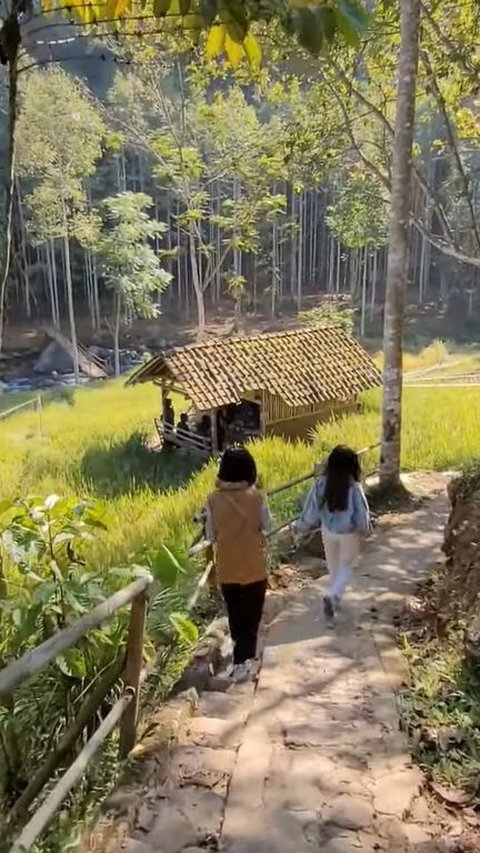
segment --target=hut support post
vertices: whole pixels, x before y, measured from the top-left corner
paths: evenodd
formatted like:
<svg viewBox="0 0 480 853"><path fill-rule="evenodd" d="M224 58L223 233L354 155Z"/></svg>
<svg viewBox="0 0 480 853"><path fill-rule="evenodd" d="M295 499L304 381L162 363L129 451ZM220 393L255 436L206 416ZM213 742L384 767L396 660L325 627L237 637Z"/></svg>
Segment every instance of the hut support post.
<svg viewBox="0 0 480 853"><path fill-rule="evenodd" d="M161 387L161 415L162 421L163 421L165 409L165 402L167 398L167 390L164 382L162 380Z"/></svg>
<svg viewBox="0 0 480 853"><path fill-rule="evenodd" d="M255 400L259 408L259 420L261 436L265 437L266 433L267 423L265 408L265 404L263 394L261 397L257 397Z"/></svg>
<svg viewBox="0 0 480 853"><path fill-rule="evenodd" d="M219 450L218 433L218 424L217 419L218 409L212 409L210 414L211 420L211 434L212 454L217 454Z"/></svg>

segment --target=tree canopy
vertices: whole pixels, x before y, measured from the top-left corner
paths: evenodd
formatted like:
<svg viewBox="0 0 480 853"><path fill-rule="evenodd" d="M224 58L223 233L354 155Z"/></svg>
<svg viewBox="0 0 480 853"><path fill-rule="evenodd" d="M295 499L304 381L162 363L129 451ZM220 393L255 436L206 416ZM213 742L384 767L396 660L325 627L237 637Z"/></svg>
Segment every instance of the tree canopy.
<svg viewBox="0 0 480 853"><path fill-rule="evenodd" d="M298 39L299 44L315 55L338 38L347 44L357 46L367 19L365 8L359 0L337 0L327 3L322 0L311 0L307 3L302 0L242 0L149 0L145 3L134 0L109 0L96 2L83 0L41 0L44 13L63 8L84 25L104 25L118 30L135 20L139 28L143 22L155 20L163 32L182 31L193 44L197 44L205 32L205 49L207 57L212 58L225 54L234 68L244 59L253 67L259 67L261 60L261 47L253 29L255 24L265 24L276 21L287 35Z"/></svg>

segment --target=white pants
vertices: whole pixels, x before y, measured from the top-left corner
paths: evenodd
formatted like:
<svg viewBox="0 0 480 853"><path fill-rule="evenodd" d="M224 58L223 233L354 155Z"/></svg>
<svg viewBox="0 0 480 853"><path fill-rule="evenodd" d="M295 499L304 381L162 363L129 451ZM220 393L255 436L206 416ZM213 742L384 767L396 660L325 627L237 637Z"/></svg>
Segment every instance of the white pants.
<svg viewBox="0 0 480 853"><path fill-rule="evenodd" d="M358 561L360 546L360 537L358 533L338 534L322 528L322 536L330 582L328 592L329 598L341 598L352 578L353 571Z"/></svg>

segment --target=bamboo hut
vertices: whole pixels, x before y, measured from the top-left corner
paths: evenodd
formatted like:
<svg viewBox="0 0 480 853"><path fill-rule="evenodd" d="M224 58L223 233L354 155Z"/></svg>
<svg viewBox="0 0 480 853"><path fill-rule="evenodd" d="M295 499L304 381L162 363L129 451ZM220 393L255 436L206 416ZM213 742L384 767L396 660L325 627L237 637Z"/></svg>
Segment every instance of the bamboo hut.
<svg viewBox="0 0 480 853"><path fill-rule="evenodd" d="M156 421L160 435L169 443L186 446L205 454L216 453L227 443L267 435L277 435L287 438L307 437L317 423L352 409L362 393L380 385L380 374L370 356L352 336L340 328L331 326L311 328L210 341L176 348L155 357L137 369L127 381L127 386L152 381L160 386L162 394L162 413L170 394L179 393L191 402L191 420L199 422L202 428L192 428L185 435L162 417Z"/></svg>

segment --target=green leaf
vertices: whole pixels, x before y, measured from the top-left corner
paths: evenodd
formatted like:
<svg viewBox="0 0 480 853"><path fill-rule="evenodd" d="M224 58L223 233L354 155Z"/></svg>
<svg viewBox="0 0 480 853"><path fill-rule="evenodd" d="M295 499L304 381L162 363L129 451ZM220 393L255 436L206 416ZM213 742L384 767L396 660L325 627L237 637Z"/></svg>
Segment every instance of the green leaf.
<svg viewBox="0 0 480 853"><path fill-rule="evenodd" d="M169 618L172 625L176 631L180 640L188 644L195 644L198 640L199 634L197 626L187 617L184 614L176 612L170 614Z"/></svg>
<svg viewBox="0 0 480 853"><path fill-rule="evenodd" d="M240 44L244 41L248 31L248 22L244 3L237 0L229 0L228 4L221 4L219 13L221 21L225 24L228 34L233 42Z"/></svg>
<svg viewBox="0 0 480 853"><path fill-rule="evenodd" d="M86 674L86 664L84 654L78 649L70 649L63 655L56 658L56 663L62 673L70 677L83 679Z"/></svg>
<svg viewBox="0 0 480 853"><path fill-rule="evenodd" d="M41 602L37 602L27 609L14 611L13 616L13 620L18 629L17 642L22 644L29 640L35 633L38 621L43 609L43 605Z"/></svg>
<svg viewBox="0 0 480 853"><path fill-rule="evenodd" d="M171 0L153 0L153 12L155 17L161 18L166 16L169 10L171 4Z"/></svg>
<svg viewBox="0 0 480 853"><path fill-rule="evenodd" d="M242 60L246 57L246 54L242 43L232 38L228 30L225 39L225 50L229 61L233 68L237 67Z"/></svg>
<svg viewBox="0 0 480 853"><path fill-rule="evenodd" d="M354 0L339 0L334 10L335 18L338 28L346 43L354 47L358 47L360 40L360 36L365 27L367 22L367 18L366 14Z"/></svg>
<svg viewBox="0 0 480 853"><path fill-rule="evenodd" d="M40 603L43 605L47 603L56 592L57 588L56 582L52 580L48 580L38 585L33 592L31 600L33 604Z"/></svg>
<svg viewBox="0 0 480 853"><path fill-rule="evenodd" d="M257 69L261 66L262 56L262 52L260 44L252 33L248 31L246 38L244 39L243 46L249 64L252 68Z"/></svg>
<svg viewBox="0 0 480 853"><path fill-rule="evenodd" d="M226 28L222 23L211 27L208 34L205 51L208 59L217 58L222 52L224 48L226 35Z"/></svg>
<svg viewBox="0 0 480 853"><path fill-rule="evenodd" d="M324 38L329 44L333 42L336 32L336 24L334 10L327 6L321 6L315 9L315 16Z"/></svg>
<svg viewBox="0 0 480 853"><path fill-rule="evenodd" d="M184 573L184 570L174 554L166 546L162 544L156 553L147 555L147 563L156 580L160 582L163 586L167 586L171 587L176 585L179 574Z"/></svg>
<svg viewBox="0 0 480 853"><path fill-rule="evenodd" d="M207 28L213 24L218 13L218 5L217 0L200 0L200 13Z"/></svg>
<svg viewBox="0 0 480 853"><path fill-rule="evenodd" d="M300 44L311 54L316 55L320 52L324 41L324 35L314 10L308 7L304 7L296 10L294 17L295 27Z"/></svg>
<svg viewBox="0 0 480 853"><path fill-rule="evenodd" d="M0 515L11 509L14 505L14 502L8 499L3 499L1 500L0 501Z"/></svg>

